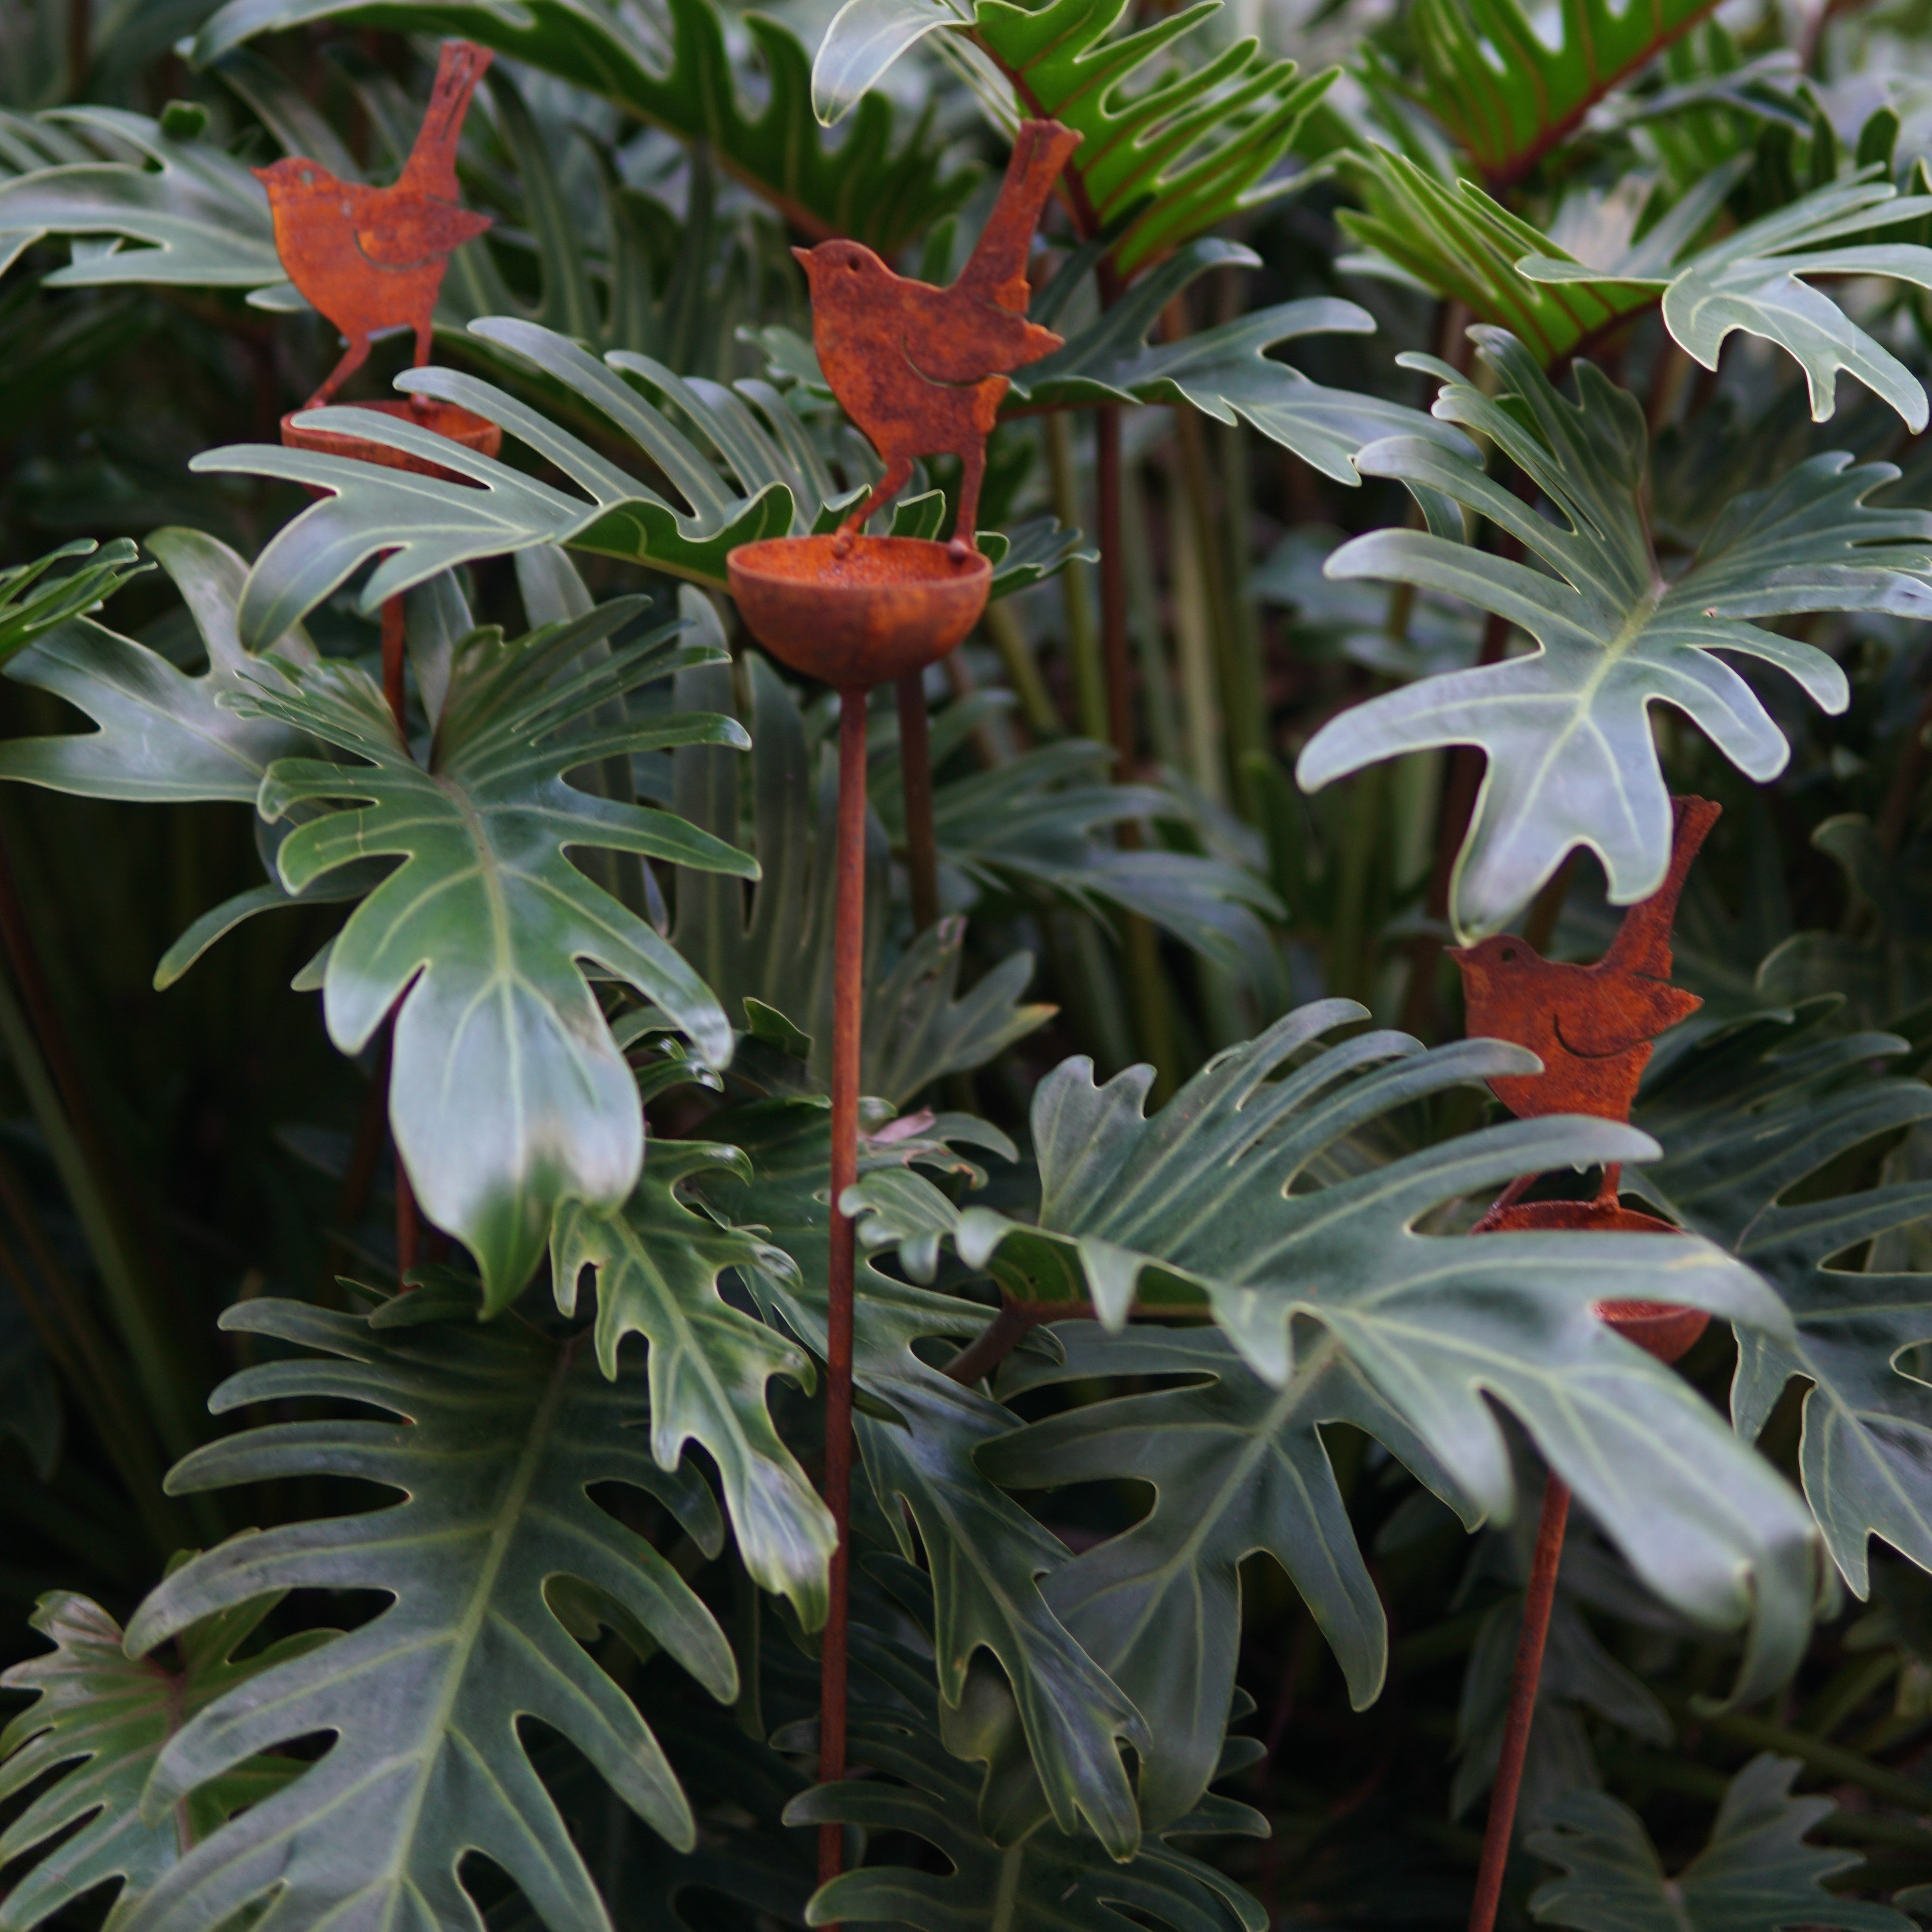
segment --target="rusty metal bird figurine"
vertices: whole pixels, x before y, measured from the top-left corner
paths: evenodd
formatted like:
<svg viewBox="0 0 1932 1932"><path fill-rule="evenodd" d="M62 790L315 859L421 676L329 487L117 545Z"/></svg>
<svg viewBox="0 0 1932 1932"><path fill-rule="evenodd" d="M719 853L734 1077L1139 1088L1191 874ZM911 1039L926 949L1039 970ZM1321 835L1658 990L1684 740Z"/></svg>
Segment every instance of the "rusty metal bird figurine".
<svg viewBox="0 0 1932 1932"><path fill-rule="evenodd" d="M806 270L813 308L814 345L827 382L850 418L872 442L887 467L875 489L839 527L845 540L908 482L915 458L947 453L960 458L962 476L951 548L959 556L972 548L987 440L1009 385L1006 373L1040 359L1063 345L1060 336L1024 319L1030 293L1026 271L1033 231L1061 168L1082 136L1054 121L1023 122L999 195L972 254L954 284L944 289L898 275L869 248L842 238L794 251Z"/></svg>
<svg viewBox="0 0 1932 1932"><path fill-rule="evenodd" d="M416 365L429 360L433 314L450 254L490 226L490 219L460 206L454 161L461 128L474 90L493 57L489 50L459 40L443 44L428 111L398 181L385 188L342 182L316 161L293 156L254 172L268 194L278 254L296 289L346 338L346 351L306 406L325 404L369 355L371 334L389 327L408 326L415 330Z"/></svg>
<svg viewBox="0 0 1932 1932"><path fill-rule="evenodd" d="M1534 1051L1544 1063L1541 1075L1498 1076L1488 1083L1503 1105L1522 1118L1573 1112L1626 1120L1656 1036L1699 1010L1700 998L1670 984L1672 926L1688 869L1722 808L1707 800L1675 798L1672 853L1666 879L1654 894L1630 908L1609 950L1591 967L1544 960L1521 937L1506 933L1450 952L1462 974L1468 1034L1514 1041Z"/></svg>

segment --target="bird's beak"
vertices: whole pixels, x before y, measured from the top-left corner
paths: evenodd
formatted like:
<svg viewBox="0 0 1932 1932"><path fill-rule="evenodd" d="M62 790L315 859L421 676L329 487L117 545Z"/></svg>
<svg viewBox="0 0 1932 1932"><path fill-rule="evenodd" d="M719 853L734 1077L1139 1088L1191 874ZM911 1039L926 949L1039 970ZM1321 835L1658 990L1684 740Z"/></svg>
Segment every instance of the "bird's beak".
<svg viewBox="0 0 1932 1932"><path fill-rule="evenodd" d="M1460 964L1472 956L1473 948L1450 946L1443 948L1443 956Z"/></svg>
<svg viewBox="0 0 1932 1932"><path fill-rule="evenodd" d="M813 251L810 249L794 246L790 250L802 266L809 269Z"/></svg>

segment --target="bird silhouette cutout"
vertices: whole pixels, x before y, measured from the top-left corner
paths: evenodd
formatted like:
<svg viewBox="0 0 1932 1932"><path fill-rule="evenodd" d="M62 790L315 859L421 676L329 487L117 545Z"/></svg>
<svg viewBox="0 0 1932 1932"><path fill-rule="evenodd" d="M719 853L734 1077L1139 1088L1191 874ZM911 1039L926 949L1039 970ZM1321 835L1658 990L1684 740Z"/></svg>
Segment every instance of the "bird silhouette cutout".
<svg viewBox="0 0 1932 1932"><path fill-rule="evenodd" d="M794 250L806 272L813 308L814 344L826 381L848 416L871 441L886 466L877 488L840 525L841 547L908 482L914 459L946 453L957 456L963 469L951 548L956 556L969 552L974 537L986 442L1009 386L1006 373L1040 359L1062 346L1062 338L1025 320L1030 292L1026 272L1033 232L1060 170L1082 136L1052 120L1022 122L999 194L973 253L956 281L944 289L898 275L869 248L842 238Z"/></svg>
<svg viewBox="0 0 1932 1932"><path fill-rule="evenodd" d="M326 402L369 355L372 334L400 326L414 329L417 367L429 359L433 315L450 254L490 226L490 218L461 207L454 163L461 128L474 90L493 57L490 51L464 40L443 44L429 108L397 182L383 188L343 182L314 160L292 156L254 172L268 191L278 255L296 288L347 339L346 352L306 406Z"/></svg>
<svg viewBox="0 0 1932 1932"><path fill-rule="evenodd" d="M1544 1065L1541 1075L1497 1076L1488 1084L1504 1105L1520 1118L1571 1112L1626 1120L1656 1036L1700 1009L1700 998L1670 985L1672 926L1688 869L1722 808L1708 800L1674 798L1672 856L1664 883L1654 895L1630 907L1609 950L1590 967L1545 960L1519 935L1497 934L1471 948L1450 950L1463 976L1468 1034L1510 1040L1535 1052Z"/></svg>

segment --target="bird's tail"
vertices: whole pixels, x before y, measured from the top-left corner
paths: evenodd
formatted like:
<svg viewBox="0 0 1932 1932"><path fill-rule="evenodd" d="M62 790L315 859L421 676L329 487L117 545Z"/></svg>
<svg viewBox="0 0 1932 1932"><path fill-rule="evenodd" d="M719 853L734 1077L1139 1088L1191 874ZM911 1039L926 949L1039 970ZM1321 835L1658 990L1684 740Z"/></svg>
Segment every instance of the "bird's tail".
<svg viewBox="0 0 1932 1932"><path fill-rule="evenodd" d="M398 184L442 200L454 201L460 197L454 162L462 127L475 88L494 58L492 50L463 40L443 42L428 110Z"/></svg>
<svg viewBox="0 0 1932 1932"><path fill-rule="evenodd" d="M1723 808L1717 803L1697 796L1673 796L1673 836L1671 860L1664 881L1654 894L1629 908L1601 964L1662 980L1669 978L1672 970L1672 931L1679 899L1693 862Z"/></svg>
<svg viewBox="0 0 1932 1932"><path fill-rule="evenodd" d="M1083 136L1054 120L1029 120L1022 122L1001 189L980 238L956 285L1023 315L1030 301L1026 272L1032 236L1060 171Z"/></svg>

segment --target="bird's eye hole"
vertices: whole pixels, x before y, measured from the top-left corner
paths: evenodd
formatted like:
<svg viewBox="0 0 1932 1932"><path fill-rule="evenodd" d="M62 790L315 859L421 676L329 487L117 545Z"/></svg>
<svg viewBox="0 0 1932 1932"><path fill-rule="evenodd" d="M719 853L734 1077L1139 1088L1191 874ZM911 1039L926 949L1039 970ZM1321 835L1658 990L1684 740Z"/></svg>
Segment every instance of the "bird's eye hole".
<svg viewBox="0 0 1932 1932"><path fill-rule="evenodd" d="M304 169L301 173L301 180L303 186L314 185L314 176L312 172Z"/></svg>
<svg viewBox="0 0 1932 1932"><path fill-rule="evenodd" d="M1516 956L1515 949L1507 948L1503 949L1500 956L1502 961L1505 963L1513 962Z"/></svg>
<svg viewBox="0 0 1932 1932"><path fill-rule="evenodd" d="M860 272L860 265L857 261L853 261L848 263L848 272L856 273Z"/></svg>

